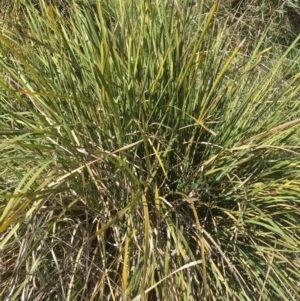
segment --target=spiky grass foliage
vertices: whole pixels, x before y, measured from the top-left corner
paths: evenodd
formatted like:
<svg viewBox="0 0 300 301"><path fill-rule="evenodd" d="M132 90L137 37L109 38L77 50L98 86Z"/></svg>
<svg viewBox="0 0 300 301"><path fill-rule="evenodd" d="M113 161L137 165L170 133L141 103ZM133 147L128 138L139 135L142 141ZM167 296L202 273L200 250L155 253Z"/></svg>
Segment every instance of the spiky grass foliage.
<svg viewBox="0 0 300 301"><path fill-rule="evenodd" d="M261 48L264 36L260 37L250 56L245 54L243 44L235 45L228 27L215 27L217 3L207 12L202 5L190 6L187 1L120 1L114 8L114 18L107 19L105 3L71 2L72 15L65 16L59 8L39 0L39 10L24 2L25 31L1 33L1 186L0 221L1 241L1 300L295 300L299 299L299 170L299 72L295 72L299 59L286 64L285 59L298 40L269 69L265 69L264 58L268 58L268 49ZM282 79L293 71L294 76L287 82Z"/></svg>

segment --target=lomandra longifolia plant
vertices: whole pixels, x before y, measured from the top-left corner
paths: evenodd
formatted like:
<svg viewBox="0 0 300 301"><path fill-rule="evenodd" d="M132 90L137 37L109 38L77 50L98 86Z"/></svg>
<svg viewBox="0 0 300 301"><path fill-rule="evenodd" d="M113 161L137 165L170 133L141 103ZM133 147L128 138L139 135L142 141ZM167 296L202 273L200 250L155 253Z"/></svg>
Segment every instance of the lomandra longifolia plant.
<svg viewBox="0 0 300 301"><path fill-rule="evenodd" d="M237 22L230 22L221 16L217 2L209 6L201 1L193 5L187 1L88 1L52 2L41 0L16 2L14 8L21 27L3 27L0 36L0 124L0 240L1 300L261 300L299 300L299 125L299 56L290 57L298 48L299 38L280 54L267 46L272 23L250 40Z"/></svg>

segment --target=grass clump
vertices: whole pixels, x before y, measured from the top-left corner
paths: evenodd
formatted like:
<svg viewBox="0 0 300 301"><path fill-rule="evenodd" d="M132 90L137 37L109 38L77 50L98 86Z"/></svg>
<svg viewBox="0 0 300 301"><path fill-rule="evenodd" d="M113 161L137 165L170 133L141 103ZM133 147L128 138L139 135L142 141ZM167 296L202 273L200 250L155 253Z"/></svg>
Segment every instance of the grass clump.
<svg viewBox="0 0 300 301"><path fill-rule="evenodd" d="M3 29L0 36L1 50L1 122L1 179L0 222L1 282L0 297L6 300L77 300L299 300L299 126L299 58L288 59L288 54L296 48L298 37L276 60L264 46L267 30L258 35L250 50L246 40L234 41L232 30L238 35L239 26L218 22L218 2L207 8L202 2L194 6L187 1L115 1L113 6L104 1L71 1L66 11L59 6L40 0L34 6L22 0L21 17L24 25L20 30Z"/></svg>

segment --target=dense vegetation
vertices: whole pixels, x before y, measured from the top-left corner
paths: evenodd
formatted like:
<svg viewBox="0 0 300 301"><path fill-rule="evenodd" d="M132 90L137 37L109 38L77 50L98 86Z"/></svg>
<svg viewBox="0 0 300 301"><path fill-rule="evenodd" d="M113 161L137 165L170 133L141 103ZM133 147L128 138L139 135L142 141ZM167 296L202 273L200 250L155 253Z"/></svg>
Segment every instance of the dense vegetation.
<svg viewBox="0 0 300 301"><path fill-rule="evenodd" d="M299 7L297 1L236 1L210 2L182 0L159 1L141 0L132 1L78 0L68 1L22 0L7 2L2 0L0 48L0 300L171 300L300 300L300 158Z"/></svg>

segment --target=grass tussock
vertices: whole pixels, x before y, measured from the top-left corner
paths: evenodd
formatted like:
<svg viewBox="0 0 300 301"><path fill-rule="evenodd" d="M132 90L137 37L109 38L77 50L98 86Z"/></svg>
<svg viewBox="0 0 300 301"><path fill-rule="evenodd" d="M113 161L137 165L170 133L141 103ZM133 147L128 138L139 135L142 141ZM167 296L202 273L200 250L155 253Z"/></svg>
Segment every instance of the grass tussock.
<svg viewBox="0 0 300 301"><path fill-rule="evenodd" d="M0 43L0 139L0 269L1 275L0 300L300 300L299 216L300 175L299 156L300 128L299 93L299 36L281 44L276 40L272 13L261 31L247 31L252 24L246 12L256 7L232 6L228 18L224 13L228 8L225 4L182 1L71 1L66 7L61 1L16 1L12 9L19 20L13 26L1 26ZM272 47L270 41L276 41L277 48Z"/></svg>

